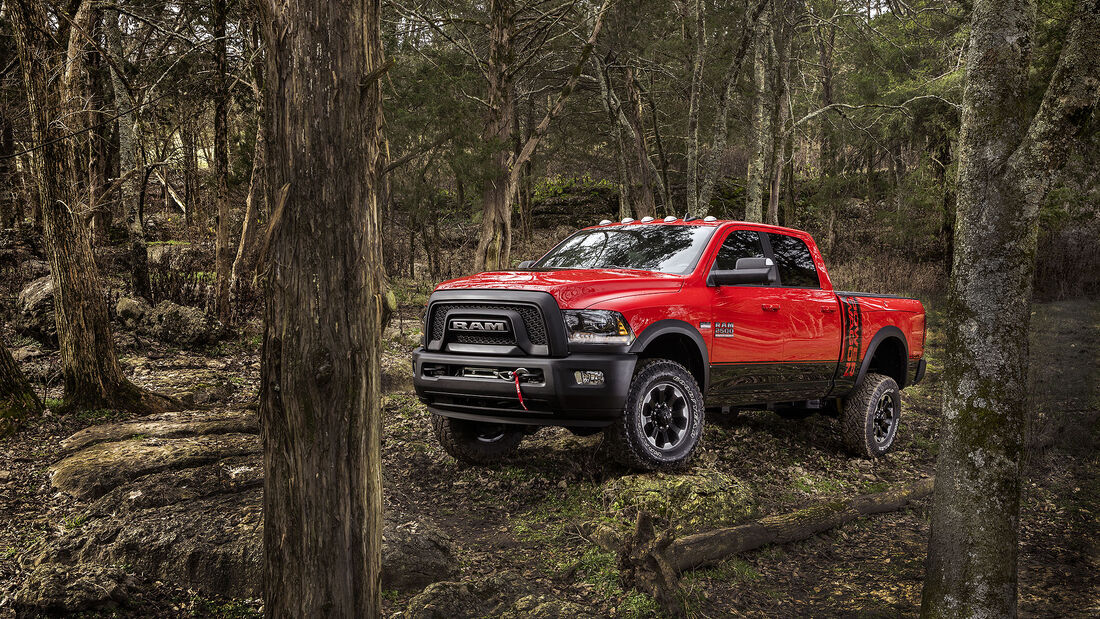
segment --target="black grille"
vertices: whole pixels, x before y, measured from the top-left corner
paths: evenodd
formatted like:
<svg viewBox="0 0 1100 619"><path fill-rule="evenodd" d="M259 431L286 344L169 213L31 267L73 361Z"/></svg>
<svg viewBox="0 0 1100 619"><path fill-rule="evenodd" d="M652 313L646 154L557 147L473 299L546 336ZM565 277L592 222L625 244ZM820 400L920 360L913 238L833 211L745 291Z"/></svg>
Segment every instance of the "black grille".
<svg viewBox="0 0 1100 619"><path fill-rule="evenodd" d="M454 336L455 343L470 344L493 345L506 345L515 343L513 335L501 333L477 333L473 334L465 333L459 333Z"/></svg>
<svg viewBox="0 0 1100 619"><path fill-rule="evenodd" d="M520 314L531 343L535 345L546 345L548 341L547 332L539 309L535 306L520 304L476 304L454 303L438 303L432 309L431 339L440 340L444 337L447 315L454 311L465 312L483 310L511 310ZM455 341L459 343L478 344L509 344L514 342L512 334L485 334L456 334Z"/></svg>

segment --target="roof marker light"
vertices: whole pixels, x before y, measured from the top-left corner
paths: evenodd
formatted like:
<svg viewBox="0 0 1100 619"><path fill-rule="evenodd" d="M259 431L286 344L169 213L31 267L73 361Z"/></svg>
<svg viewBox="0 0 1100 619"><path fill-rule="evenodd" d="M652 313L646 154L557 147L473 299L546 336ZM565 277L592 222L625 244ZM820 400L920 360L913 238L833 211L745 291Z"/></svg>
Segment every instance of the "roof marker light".
<svg viewBox="0 0 1100 619"><path fill-rule="evenodd" d="M622 219L620 223L625 224L635 223L634 222L636 221L632 218L627 217L629 218L626 218Z"/></svg>
<svg viewBox="0 0 1100 619"><path fill-rule="evenodd" d="M602 225L601 226L610 224L612 223L611 220L605 219L603 220L601 220L598 225Z"/></svg>
<svg viewBox="0 0 1100 619"><path fill-rule="evenodd" d="M670 215L664 218L663 221L667 223L676 221L677 217Z"/></svg>
<svg viewBox="0 0 1100 619"><path fill-rule="evenodd" d="M649 223L655 220L654 219L654 218L650 216L646 216L641 219L641 223Z"/></svg>
<svg viewBox="0 0 1100 619"><path fill-rule="evenodd" d="M717 217L709 215L705 217L704 217L703 221L706 222L712 222L717 221Z"/></svg>

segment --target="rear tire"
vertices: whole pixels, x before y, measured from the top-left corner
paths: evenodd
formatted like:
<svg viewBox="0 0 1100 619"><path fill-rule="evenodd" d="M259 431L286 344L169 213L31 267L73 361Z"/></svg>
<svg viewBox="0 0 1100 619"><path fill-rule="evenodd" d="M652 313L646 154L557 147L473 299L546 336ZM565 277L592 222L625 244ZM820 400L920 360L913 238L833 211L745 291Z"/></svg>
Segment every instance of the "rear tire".
<svg viewBox="0 0 1100 619"><path fill-rule="evenodd" d="M869 458L877 458L888 452L894 446L901 413L901 402L900 391L895 381L891 377L869 372L862 383L844 402L841 415L842 433L846 448L853 455Z"/></svg>
<svg viewBox="0 0 1100 619"><path fill-rule="evenodd" d="M704 410L702 394L692 374L681 364L666 359L652 359L639 364L632 379L623 415L604 431L613 458L622 465L641 470L670 470L682 467L690 460L701 440L704 421Z"/></svg>
<svg viewBox="0 0 1100 619"><path fill-rule="evenodd" d="M437 439L446 452L459 461L470 464L487 465L496 463L515 452L525 435L525 426L502 424L455 419L433 414L431 421L433 429Z"/></svg>

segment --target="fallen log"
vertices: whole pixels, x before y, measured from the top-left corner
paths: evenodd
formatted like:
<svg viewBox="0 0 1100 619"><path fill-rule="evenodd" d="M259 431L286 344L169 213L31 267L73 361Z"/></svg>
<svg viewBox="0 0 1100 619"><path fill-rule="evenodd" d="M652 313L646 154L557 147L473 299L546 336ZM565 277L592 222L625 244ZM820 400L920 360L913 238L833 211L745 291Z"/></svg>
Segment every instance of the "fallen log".
<svg viewBox="0 0 1100 619"><path fill-rule="evenodd" d="M650 514L640 511L631 539L624 540L606 525L598 527L589 535L592 541L606 550L618 553L620 569L626 584L648 593L672 616L682 616L685 610L680 592L678 575L688 570L715 564L735 555L770 544L783 544L801 540L844 524L863 516L896 511L932 493L934 480L929 478L908 486L844 500L828 501L789 513L767 517L741 525L713 530L673 539L668 531L657 533Z"/></svg>
<svg viewBox="0 0 1100 619"><path fill-rule="evenodd" d="M887 490L881 493L859 496L846 501L830 501L785 514L767 517L750 523L691 535L673 541L665 550L668 563L678 572L714 564L730 556L770 544L782 544L800 540L847 523L861 516L897 511L912 502L932 494L934 480L929 478L907 487Z"/></svg>

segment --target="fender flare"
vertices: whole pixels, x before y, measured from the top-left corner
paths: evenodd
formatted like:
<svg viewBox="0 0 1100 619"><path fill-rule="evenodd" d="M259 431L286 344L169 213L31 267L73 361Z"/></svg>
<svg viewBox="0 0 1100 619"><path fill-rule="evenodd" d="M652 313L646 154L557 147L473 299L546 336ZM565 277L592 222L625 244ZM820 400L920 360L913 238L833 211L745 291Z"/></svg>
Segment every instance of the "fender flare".
<svg viewBox="0 0 1100 619"><path fill-rule="evenodd" d="M642 353L650 343L657 338L665 335L674 334L684 335L690 338L694 343L700 356L704 383L700 388L705 395L709 386L710 376L710 367L708 350L705 340L698 330L690 323L677 319L661 319L647 326L629 348L628 352L635 354Z"/></svg>
<svg viewBox="0 0 1100 619"><path fill-rule="evenodd" d="M880 328L873 337L868 345L855 381L853 389L859 387L862 383L869 369L873 357L879 345L885 340L891 337L897 338L902 343L904 356L904 361L908 362L908 342L903 332L897 326L890 325ZM908 371L903 368L903 381L898 385L899 389L904 389Z"/></svg>

